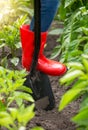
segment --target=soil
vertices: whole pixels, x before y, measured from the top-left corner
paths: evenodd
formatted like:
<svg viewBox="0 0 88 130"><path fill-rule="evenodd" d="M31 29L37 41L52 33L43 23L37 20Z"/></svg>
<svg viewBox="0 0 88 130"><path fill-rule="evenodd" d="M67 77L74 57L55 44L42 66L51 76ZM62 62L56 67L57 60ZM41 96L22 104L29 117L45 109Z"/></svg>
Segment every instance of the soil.
<svg viewBox="0 0 88 130"><path fill-rule="evenodd" d="M36 112L34 113L36 113L35 117L31 120L32 121L28 123L27 130L31 130L29 129L35 126L40 126L44 128L46 130L76 130L76 128L75 124L70 121L71 117L72 117L76 114L78 109L79 109L79 103L80 101L78 100L74 102L69 105L61 112L58 111L59 101L60 103L61 97L66 91L66 87L65 89L64 86L60 86L59 81L59 77L56 76L56 77L49 76L53 92L55 99L55 107L54 109L49 111L41 110L36 110ZM56 42L57 36L48 36L48 38L47 43L48 43L45 50L45 54L48 58L52 52L52 50L58 43ZM21 64L20 62L18 69L21 69Z"/></svg>
<svg viewBox="0 0 88 130"><path fill-rule="evenodd" d="M29 130L29 128L31 128L35 126L40 126L44 128L46 130L76 130L76 128L75 124L70 121L71 117L72 117L76 114L78 109L79 109L79 100L76 101L67 106L62 112L59 112L58 109L59 103L61 99L61 96L65 93L66 89L67 88L65 88L61 86L60 87L59 81L59 77L56 76L56 77L49 76L51 84L55 99L55 107L54 109L50 111L40 110L36 110L36 114L34 119L32 120L31 121L28 125L27 130ZM45 54L48 58L52 52L52 50L58 43L56 42L57 36L48 36L48 40L47 41L48 45L46 46L45 53ZM58 57L57 58L58 60Z"/></svg>

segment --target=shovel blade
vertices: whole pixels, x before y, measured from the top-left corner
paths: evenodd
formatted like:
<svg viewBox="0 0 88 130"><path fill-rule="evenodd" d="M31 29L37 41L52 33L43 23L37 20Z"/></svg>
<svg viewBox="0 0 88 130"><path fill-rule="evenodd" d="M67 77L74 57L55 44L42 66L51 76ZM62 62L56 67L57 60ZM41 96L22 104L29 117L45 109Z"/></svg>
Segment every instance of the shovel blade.
<svg viewBox="0 0 88 130"><path fill-rule="evenodd" d="M33 92L33 94L32 95L35 101L35 103L36 109L40 109L51 110L53 109L55 105L55 101L51 86L50 81L47 75L41 72L38 72L37 76L31 79L30 80L28 76L24 84L24 85L31 88Z"/></svg>
<svg viewBox="0 0 88 130"><path fill-rule="evenodd" d="M49 104L49 100L48 96L45 97L40 99L35 102L36 109L46 109Z"/></svg>

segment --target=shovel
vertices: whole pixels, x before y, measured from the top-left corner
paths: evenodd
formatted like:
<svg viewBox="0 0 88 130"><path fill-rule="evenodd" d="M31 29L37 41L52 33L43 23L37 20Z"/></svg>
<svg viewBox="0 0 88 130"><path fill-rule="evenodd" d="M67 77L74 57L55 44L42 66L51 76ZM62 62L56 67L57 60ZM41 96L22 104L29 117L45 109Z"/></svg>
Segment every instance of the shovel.
<svg viewBox="0 0 88 130"><path fill-rule="evenodd" d="M34 42L35 40L35 46L33 58L31 66L30 73L27 75L26 80L24 83L24 85L31 88L33 92L32 95L35 101L36 110L37 109L39 109L50 110L54 108L55 104L54 96L52 90L49 78L47 75L41 72L36 70L36 66L38 61L38 56L40 48L41 38L41 5L40 0L34 0L34 20L35 18L34 25L34 31L35 37Z"/></svg>

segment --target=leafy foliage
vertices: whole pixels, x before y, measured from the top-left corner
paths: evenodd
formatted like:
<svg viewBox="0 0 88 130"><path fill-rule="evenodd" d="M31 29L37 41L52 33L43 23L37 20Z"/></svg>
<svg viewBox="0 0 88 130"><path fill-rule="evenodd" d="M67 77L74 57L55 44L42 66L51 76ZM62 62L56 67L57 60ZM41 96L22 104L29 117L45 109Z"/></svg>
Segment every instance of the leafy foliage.
<svg viewBox="0 0 88 130"><path fill-rule="evenodd" d="M10 54L12 55L10 60L12 64L16 65L14 66L18 65L19 60L17 56L16 58L16 53L19 48L20 48L20 44L19 29L21 25L28 22L28 24L33 13L33 1L27 0L11 0L3 1L5 0L1 1L0 2L0 50L2 50L2 54L0 58L2 58L0 64L1 65L0 68L0 128L4 127L5 128L9 130L26 130L26 126L29 121L33 118L35 114L34 109L35 105L34 104L34 100L32 96L31 95L32 92L31 89L25 86L24 85L25 77L27 74L25 70L20 71L14 70L16 71L12 70L6 69L8 66L7 61L8 63L8 58ZM8 47L10 51L8 55L4 54L5 48ZM39 127L35 127L30 130L44 130L43 128ZM3 10L3 7L5 7L5 10ZM3 66L6 67L6 68L1 67ZM29 103L27 104L27 106L25 102Z"/></svg>
<svg viewBox="0 0 88 130"><path fill-rule="evenodd" d="M0 40L1 48L5 46L8 46L10 48L12 56L13 55L14 56L15 51L18 51L16 50L20 48L20 44L19 40L20 42L19 31L20 26L26 22L26 15L22 17L18 19L16 19L18 20L13 23L13 26L9 25L8 26L4 26L3 30L0 31Z"/></svg>
<svg viewBox="0 0 88 130"><path fill-rule="evenodd" d="M1 7L0 5L0 28L3 29L1 28L5 25L12 25L14 21L15 21L22 16L25 16L23 15L27 14L29 19L31 17L33 13L33 9L32 8L33 6L32 5L33 1L27 0L8 0L6 1L7 0L3 1L0 3Z"/></svg>
<svg viewBox="0 0 88 130"><path fill-rule="evenodd" d="M76 123L78 127L77 130L87 130L88 128L88 105L87 106L88 102L88 1L86 0L61 0L61 4L59 14L60 12L60 17L64 24L64 27L62 35L60 41L61 39L61 43L56 51L54 52L53 57L59 55L61 59L61 61L66 63L68 68L68 72L60 79L60 83L67 87L70 85L71 87L62 97L59 108L60 111L64 109L68 104L77 99L81 96L82 100L78 114L74 117L73 116L72 121Z"/></svg>
<svg viewBox="0 0 88 130"><path fill-rule="evenodd" d="M25 71L26 70L19 71L21 72L17 71L13 71L6 69L2 67L0 67L0 126L3 126L9 129L10 130L15 129L13 130L17 130L21 128L19 127L25 127L28 122L29 121L33 118L35 114L34 113L34 105L33 103L34 101L32 97L29 93L33 93L32 92L30 88L25 88L27 87L23 85L23 84L25 80L25 76L27 75ZM24 100L32 103L32 104L26 107L24 103ZM15 105L13 108L13 103L15 103ZM25 92L24 91L24 90L28 92L27 93Z"/></svg>
<svg viewBox="0 0 88 130"><path fill-rule="evenodd" d="M2 67L7 67L9 66L8 59L9 55L11 55L10 63L11 63L14 68L18 65L19 61L19 59L16 54L19 49L21 46L20 42L19 29L22 24L29 22L29 16L31 12L34 13L30 10L32 10L32 6L31 8L29 8L32 4L33 3L29 1L31 0L8 0L1 2L4 4L2 4L5 8L5 9L4 11L1 5L0 7L0 11L1 9L0 16L1 20L0 21L0 49L2 50L1 59L0 65L4 66ZM5 49L7 46L9 50L9 54L5 55ZM8 21L3 21L6 19ZM7 14L4 14L5 13Z"/></svg>
<svg viewBox="0 0 88 130"><path fill-rule="evenodd" d="M87 32L88 24L88 1L80 0L76 1L78 0L62 0L61 3L60 9L59 14L60 12L60 17L64 24L64 27L63 32L61 36L61 44L59 46L59 50L56 51L55 56L59 55L62 62L76 61L80 61L81 54L88 54L88 30ZM56 54L57 52L57 55Z"/></svg>
<svg viewBox="0 0 88 130"><path fill-rule="evenodd" d="M17 66L19 62L19 57L17 56L17 52L20 48L21 47L19 30L20 26L26 22L26 20L27 16L25 16L27 15L23 16L13 23L13 27L12 25L4 26L2 31L1 29L0 32L0 49L2 50L1 53L1 57L0 61L1 59L0 65L2 65L4 67L8 68L9 64L9 60L10 62L11 63L13 67ZM7 49L4 48L6 48L10 51L8 51L6 56L5 52L6 54L5 50ZM8 58L11 54L11 59L10 57L8 62Z"/></svg>
<svg viewBox="0 0 88 130"><path fill-rule="evenodd" d="M88 59L87 59L83 57L82 58L80 63L76 62L73 62L67 63L67 65L69 68L69 70L66 75L63 76L60 80L61 84L64 84L66 86L71 85L71 87L62 97L59 108L60 111L70 103L75 100L81 96L84 97L80 107L80 110L78 114L73 118L72 117L72 121L73 121L79 125L80 127L83 126L84 130L86 130L86 129L88 126L88 121L87 123L88 117L88 110L87 112L88 106L87 102L88 100ZM81 129L82 128L78 129L81 130Z"/></svg>

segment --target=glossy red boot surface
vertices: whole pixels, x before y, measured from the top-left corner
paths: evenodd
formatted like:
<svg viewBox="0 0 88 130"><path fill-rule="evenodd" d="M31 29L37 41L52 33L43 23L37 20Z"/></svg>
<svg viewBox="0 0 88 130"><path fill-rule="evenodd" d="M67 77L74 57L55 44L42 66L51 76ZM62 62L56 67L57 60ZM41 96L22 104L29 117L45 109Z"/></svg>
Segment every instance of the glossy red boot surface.
<svg viewBox="0 0 88 130"><path fill-rule="evenodd" d="M49 75L55 76L59 76L63 75L66 71L67 69L65 65L59 62L52 60L47 59L43 54L44 46L46 42L47 34L47 32L42 32L41 35L41 45L39 55L38 61L37 70L41 71ZM27 25L23 25L20 29L21 36L22 50L22 64L24 68L26 68L27 71L30 71L30 68L33 56L34 50L34 32L33 32L29 30L29 26Z"/></svg>

